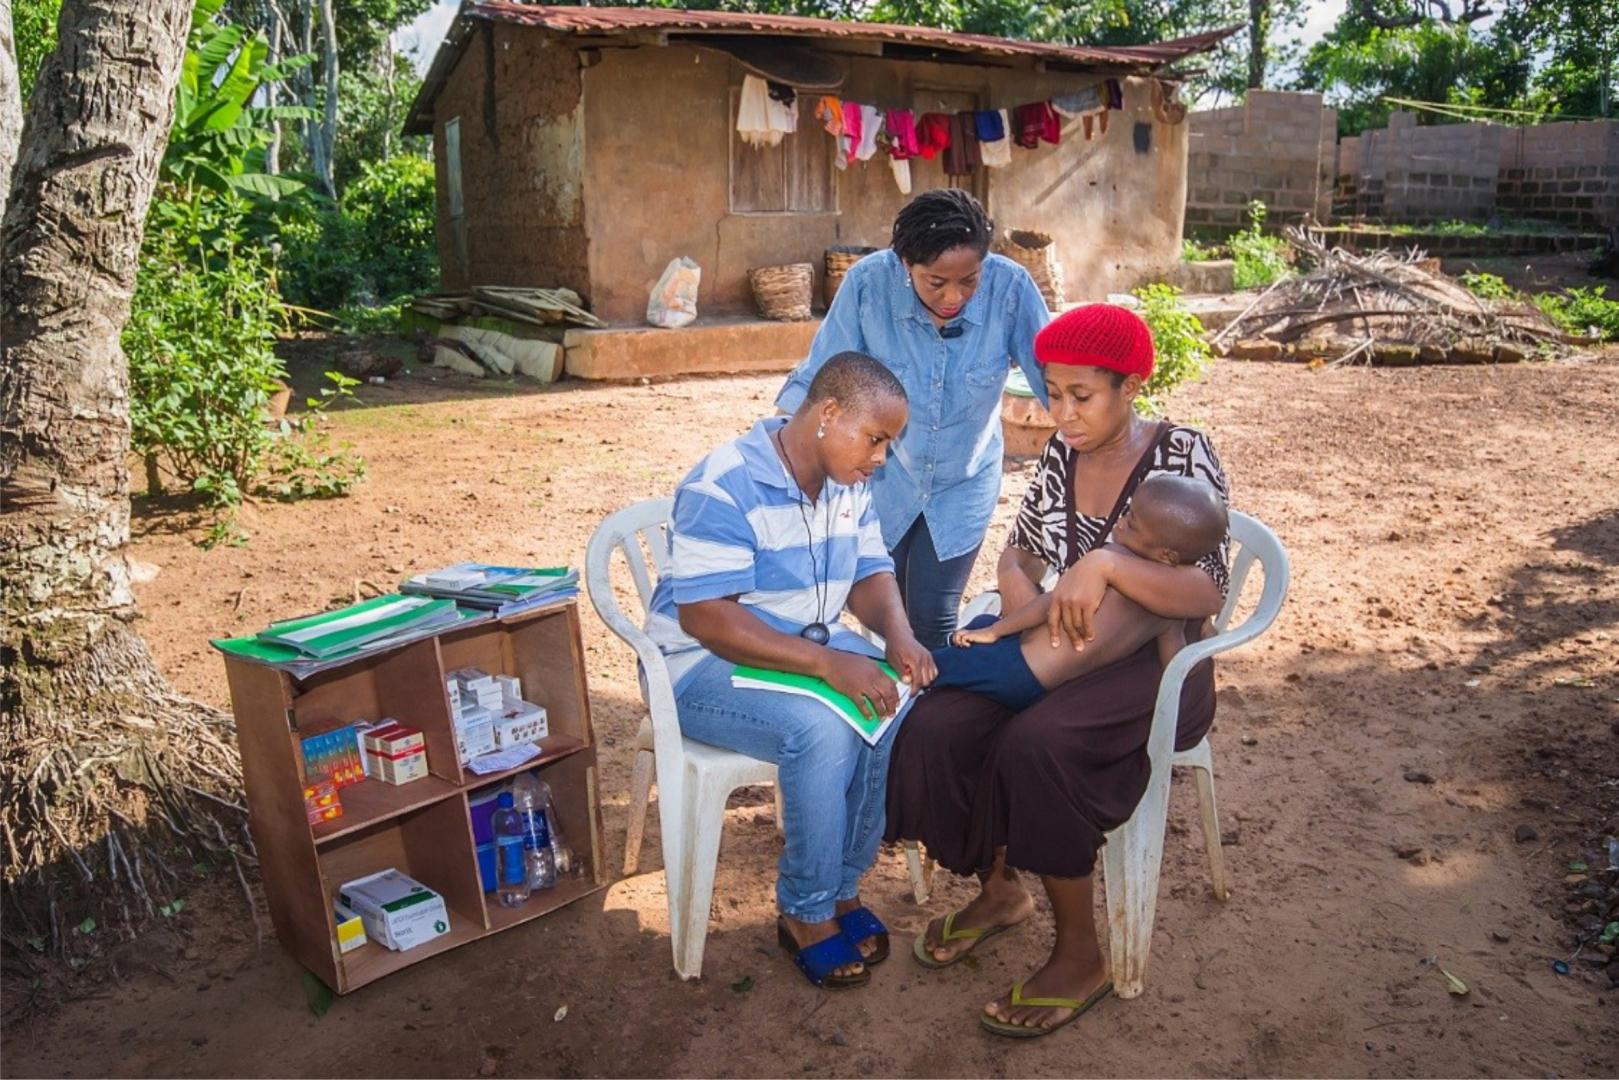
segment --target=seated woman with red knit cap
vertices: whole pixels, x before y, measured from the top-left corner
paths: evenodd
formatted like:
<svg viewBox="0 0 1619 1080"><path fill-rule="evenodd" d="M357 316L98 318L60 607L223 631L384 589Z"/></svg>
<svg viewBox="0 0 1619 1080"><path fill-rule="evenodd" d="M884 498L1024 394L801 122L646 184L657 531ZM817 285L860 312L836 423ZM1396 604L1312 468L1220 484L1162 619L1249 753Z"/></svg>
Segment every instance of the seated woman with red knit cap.
<svg viewBox="0 0 1619 1080"><path fill-rule="evenodd" d="M1145 419L1133 406L1154 365L1150 333L1139 317L1123 308L1098 304L1071 310L1047 325L1034 342L1058 432L1045 448L996 571L1003 609L1014 622L1027 619L1028 604L1048 603L1044 638L1091 655L1077 675L1029 690L1022 708L961 686L930 690L915 703L894 744L888 784L887 840L921 840L941 867L980 878L980 894L964 907L933 920L914 944L913 955L927 969L954 965L991 937L1028 919L1035 905L1018 872L1040 875L1057 925L1052 955L1039 970L985 1006L979 1022L995 1035L1042 1036L1074 1020L1113 990L1094 927L1092 870L1105 834L1128 820L1145 791L1150 771L1147 743L1163 663L1156 642L1167 633L1198 639L1223 602L1227 584L1227 537L1199 556L1189 522L1165 522L1155 511L1157 477L1187 478L1176 504L1206 525L1213 509L1196 489L1206 485L1223 505L1229 495L1224 473L1208 439L1197 429ZM1206 662L1189 672L1182 692L1176 748L1195 746L1215 716L1212 665ZM1062 574L1047 600L1041 600L1041 582L1049 570Z"/></svg>

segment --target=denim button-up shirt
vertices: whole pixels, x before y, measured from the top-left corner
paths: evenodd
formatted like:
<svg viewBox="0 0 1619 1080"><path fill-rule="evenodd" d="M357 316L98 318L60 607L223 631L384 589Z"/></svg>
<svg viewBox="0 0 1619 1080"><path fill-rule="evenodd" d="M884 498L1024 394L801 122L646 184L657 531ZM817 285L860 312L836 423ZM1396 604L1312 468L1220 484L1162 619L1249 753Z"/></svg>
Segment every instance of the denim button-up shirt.
<svg viewBox="0 0 1619 1080"><path fill-rule="evenodd" d="M1049 318L1043 299L1028 272L1010 260L992 253L985 258L977 291L949 328L961 327L960 336L945 337L916 296L904 264L890 248L861 259L848 272L806 358L789 377L775 404L790 413L804 402L810 382L826 360L843 351L860 351L886 364L902 382L909 400L909 422L870 483L885 542L891 550L922 515L940 560L966 555L982 543L999 494L1003 445L1000 417L1001 396L1012 362L1019 365L1044 405L1044 380L1033 354L1034 338Z"/></svg>

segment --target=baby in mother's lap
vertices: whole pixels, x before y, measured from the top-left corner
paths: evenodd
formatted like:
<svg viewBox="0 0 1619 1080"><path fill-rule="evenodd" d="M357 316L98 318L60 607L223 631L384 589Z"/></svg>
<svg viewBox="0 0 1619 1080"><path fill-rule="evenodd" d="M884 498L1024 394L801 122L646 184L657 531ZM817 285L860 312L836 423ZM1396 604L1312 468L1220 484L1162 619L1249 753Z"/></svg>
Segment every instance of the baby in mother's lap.
<svg viewBox="0 0 1619 1080"><path fill-rule="evenodd" d="M1077 650L1052 637L1047 627L1051 596L1047 593L1003 616L982 616L954 634L951 646L933 653L939 672L930 689L953 687L979 693L1016 712L1027 708L1049 691L1100 666L1107 660L1098 649ZM1108 546L1141 558L1174 566L1194 563L1219 547L1227 533L1229 515L1216 489L1199 479L1159 474L1142 482L1120 520ZM1164 666L1185 644L1184 623L1174 622L1157 639L1160 662Z"/></svg>

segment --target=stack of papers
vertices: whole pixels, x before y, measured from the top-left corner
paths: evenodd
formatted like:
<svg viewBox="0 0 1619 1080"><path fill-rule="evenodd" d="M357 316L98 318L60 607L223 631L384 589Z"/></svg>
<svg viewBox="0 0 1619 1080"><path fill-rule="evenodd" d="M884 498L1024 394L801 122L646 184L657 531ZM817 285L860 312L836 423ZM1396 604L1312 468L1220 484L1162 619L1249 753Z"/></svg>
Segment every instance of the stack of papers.
<svg viewBox="0 0 1619 1080"><path fill-rule="evenodd" d="M541 568L506 567L474 562L465 562L406 579L401 588L403 593L448 599L473 607L491 610L499 617L572 598L578 595L578 572L565 567Z"/></svg>
<svg viewBox="0 0 1619 1080"><path fill-rule="evenodd" d="M873 720L864 715L851 699L820 679L810 676L738 665L734 670L731 681L734 687L782 692L808 697L820 701L857 732L868 744L876 745L890 726L906 712L913 698L911 684L903 681L895 670L885 662L878 661L878 666L896 683L899 694L899 703L893 715Z"/></svg>
<svg viewBox="0 0 1619 1080"><path fill-rule="evenodd" d="M324 615L275 624L259 634L210 641L213 646L229 656L285 671L299 680L373 654L436 635L447 629L476 624L491 619L490 612L459 608L451 601L432 601L434 608L416 607L417 618L392 623L393 629L382 636L374 637L363 631L351 638L346 646L339 647L329 626L327 634L309 634L310 626L303 627L303 632L293 631L288 641L275 640L295 624L325 621L354 613L360 605ZM323 655L316 655L295 642L301 640L325 651ZM410 600L420 602L423 598L392 596L377 600Z"/></svg>
<svg viewBox="0 0 1619 1080"><path fill-rule="evenodd" d="M388 594L355 605L318 615L275 623L257 635L261 641L293 648L306 655L322 659L377 643L417 629L441 626L457 621L454 601L426 597Z"/></svg>

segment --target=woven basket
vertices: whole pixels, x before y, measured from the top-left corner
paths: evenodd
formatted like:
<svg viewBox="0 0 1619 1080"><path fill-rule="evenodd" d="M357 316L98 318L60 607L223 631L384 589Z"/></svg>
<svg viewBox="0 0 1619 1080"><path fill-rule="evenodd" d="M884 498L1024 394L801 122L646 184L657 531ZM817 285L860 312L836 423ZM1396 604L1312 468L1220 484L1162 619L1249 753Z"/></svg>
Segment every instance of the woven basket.
<svg viewBox="0 0 1619 1080"><path fill-rule="evenodd" d="M824 298L826 306L830 307L847 271L860 259L880 249L872 247L839 245L827 249L825 253L825 271Z"/></svg>
<svg viewBox="0 0 1619 1080"><path fill-rule="evenodd" d="M765 318L780 321L803 321L811 318L811 304L813 289L813 263L796 263L750 269L748 276L759 312Z"/></svg>
<svg viewBox="0 0 1619 1080"><path fill-rule="evenodd" d="M1030 230L1013 229L1007 232L996 244L996 250L1024 267L1033 278L1049 309L1058 311L1063 301L1063 278L1061 265L1057 260L1054 241L1050 235Z"/></svg>

